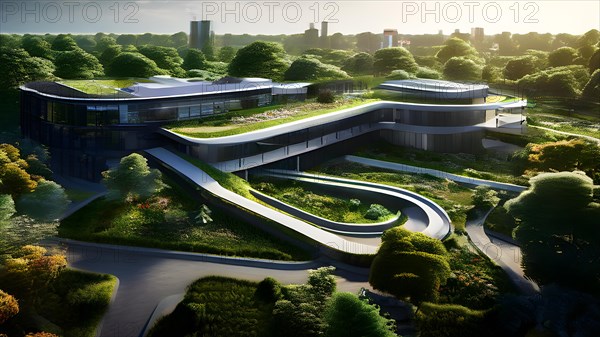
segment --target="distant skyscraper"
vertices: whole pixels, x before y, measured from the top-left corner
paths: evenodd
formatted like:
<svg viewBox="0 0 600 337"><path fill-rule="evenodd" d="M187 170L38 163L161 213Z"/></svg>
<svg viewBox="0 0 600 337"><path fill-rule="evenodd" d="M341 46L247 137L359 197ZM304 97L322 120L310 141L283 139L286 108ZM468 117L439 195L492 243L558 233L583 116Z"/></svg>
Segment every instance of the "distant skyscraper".
<svg viewBox="0 0 600 337"><path fill-rule="evenodd" d="M211 39L211 20L204 20L200 21L190 21L190 31L189 44L190 48L203 49L207 44L212 42Z"/></svg>
<svg viewBox="0 0 600 337"><path fill-rule="evenodd" d="M383 33L383 41L382 48L397 47L398 45L398 31L395 29L385 29Z"/></svg>
<svg viewBox="0 0 600 337"><path fill-rule="evenodd" d="M321 37L327 37L328 35L328 23L327 21L323 21L322 23L321 21Z"/></svg>
<svg viewBox="0 0 600 337"><path fill-rule="evenodd" d="M304 37L306 48L315 48L319 46L319 30L314 28L314 23L310 23L309 29L305 30L304 35Z"/></svg>
<svg viewBox="0 0 600 337"><path fill-rule="evenodd" d="M471 29L471 40L476 43L479 43L483 42L484 38L484 28L480 27L476 27Z"/></svg>

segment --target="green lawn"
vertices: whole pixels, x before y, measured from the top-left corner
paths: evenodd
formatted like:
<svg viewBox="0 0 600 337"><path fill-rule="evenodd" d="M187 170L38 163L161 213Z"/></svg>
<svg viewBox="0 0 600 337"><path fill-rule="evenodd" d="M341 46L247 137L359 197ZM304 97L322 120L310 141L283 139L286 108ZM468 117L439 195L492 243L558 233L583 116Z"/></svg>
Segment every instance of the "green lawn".
<svg viewBox="0 0 600 337"><path fill-rule="evenodd" d="M509 160L504 156L495 155L491 152L486 152L478 155L462 153L455 154L441 153L396 146L385 142L378 142L359 149L354 153L358 156L427 168L434 169L459 175L502 182L524 185L528 185L528 178L513 174L516 170L514 163Z"/></svg>
<svg viewBox="0 0 600 337"><path fill-rule="evenodd" d="M108 307L117 280L113 275L89 273L70 269L66 269L60 275L49 287L49 291L42 298L37 310L40 315L62 328L61 336L70 337L94 337L96 329Z"/></svg>
<svg viewBox="0 0 600 337"><path fill-rule="evenodd" d="M318 103L309 101L284 105L279 105L236 111L212 116L200 119L176 122L164 127L182 135L198 138L212 138L240 134L320 115L377 101L377 99L356 99L340 99L334 103L326 104Z"/></svg>
<svg viewBox="0 0 600 337"><path fill-rule="evenodd" d="M225 336L229 337L244 336L270 336L269 327L274 303L264 303L256 299L255 294L257 283L243 280L212 276L197 280L189 286L183 301L179 303L174 312L160 319L149 332L148 337L168 337L191 336Z"/></svg>
<svg viewBox="0 0 600 337"><path fill-rule="evenodd" d="M117 92L114 88L123 88L128 87L137 82L153 82L145 78L122 78L120 79L103 79L81 80L62 80L58 82L63 84L92 95L109 95Z"/></svg>
<svg viewBox="0 0 600 337"><path fill-rule="evenodd" d="M173 182L169 182L171 188L144 202L127 203L100 198L63 220L58 228L59 236L78 240L150 247L224 255L253 257L283 260L305 260L310 257L304 251L290 244L273 237L257 228L234 217L221 210L214 208L211 215L213 222L208 224L198 224L194 218L198 214L200 203Z"/></svg>
<svg viewBox="0 0 600 337"><path fill-rule="evenodd" d="M428 175L414 174L405 174L382 169L374 168L352 163L338 163L330 162L314 169L311 173L338 176L346 178L383 184L400 187L420 194L432 200L437 203L446 210L451 219L456 231L460 232L464 231L468 211L473 207L471 199L473 190L450 181L437 178Z"/></svg>
<svg viewBox="0 0 600 337"><path fill-rule="evenodd" d="M589 119L584 119L562 115L548 114L532 114L530 113L527 120L530 125L540 126L559 131L583 135L600 139L600 120L593 121Z"/></svg>
<svg viewBox="0 0 600 337"><path fill-rule="evenodd" d="M362 202L357 206L353 206L350 201L351 195L346 199L339 198L313 191L308 184L291 180L285 180L259 176L252 179L251 186L259 191L286 203L312 214L334 221L348 223L371 223L382 222L394 218L399 210L391 210L389 215L374 220L365 218L370 205Z"/></svg>

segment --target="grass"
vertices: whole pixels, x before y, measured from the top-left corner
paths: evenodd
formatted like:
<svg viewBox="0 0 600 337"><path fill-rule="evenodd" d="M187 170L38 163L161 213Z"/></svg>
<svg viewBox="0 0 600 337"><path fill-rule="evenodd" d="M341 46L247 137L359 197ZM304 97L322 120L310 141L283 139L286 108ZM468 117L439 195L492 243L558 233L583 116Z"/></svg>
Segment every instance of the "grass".
<svg viewBox="0 0 600 337"><path fill-rule="evenodd" d="M437 203L446 210L452 221L456 232L464 232L467 215L468 210L473 207L471 199L473 190L451 181L441 179L427 175L417 174L405 174L382 169L374 168L352 163L341 163L329 162L315 169L312 173L338 176L346 178L383 184L400 187L420 194L428 198Z"/></svg>
<svg viewBox="0 0 600 337"><path fill-rule="evenodd" d="M373 223L386 221L392 219L397 215L394 210L388 215L374 220L363 217L367 212L369 208L369 204L361 203L357 206L351 205L350 198L343 199L320 193L311 190L308 184L295 181L270 178L266 177L256 177L251 183L252 187L268 195L307 212L327 219L333 221L348 223Z"/></svg>
<svg viewBox="0 0 600 337"><path fill-rule="evenodd" d="M200 138L213 138L241 134L316 116L377 101L376 99L348 99L346 100L339 100L334 103L326 104L311 102L294 103L286 105L280 105L243 110L216 115L200 119L176 122L164 127L176 133L191 137ZM272 111L274 115L283 112L285 117L268 119L268 117L257 119L251 117L259 115L265 116Z"/></svg>
<svg viewBox="0 0 600 337"><path fill-rule="evenodd" d="M434 98L424 98L417 95L413 95L405 93L392 91L393 90L375 89L366 96L372 98L383 100L402 102L412 103L431 104L445 104L449 105L462 104L472 104L472 99L456 99Z"/></svg>
<svg viewBox="0 0 600 337"><path fill-rule="evenodd" d="M256 299L255 294L257 283L248 281L212 276L197 280L189 286L183 301L177 306L174 312L160 319L149 332L148 337L158 337L167 336L171 337L190 336L196 332L198 336L203 336L210 332L210 336L226 336L230 337L243 336L270 336L269 327L272 315L273 303L264 303Z"/></svg>
<svg viewBox="0 0 600 337"><path fill-rule="evenodd" d="M85 200L89 198L95 194L96 193L85 190L76 189L68 188L69 189L65 189L68 199L72 202L80 202Z"/></svg>
<svg viewBox="0 0 600 337"><path fill-rule="evenodd" d="M157 196L145 201L134 203L129 203L99 198L62 221L58 229L59 236L78 240L188 251L233 256L240 256L284 260L308 260L308 254L299 248L284 242L269 235L261 230L230 215L219 209L213 209L211 215L213 222L206 224L197 224L194 218L200 209L200 202L172 181L168 183L173 187L162 192Z"/></svg>
<svg viewBox="0 0 600 337"><path fill-rule="evenodd" d="M91 337L95 336L96 329L108 307L117 280L113 275L89 273L70 269L66 269L60 275L50 286L50 290L42 298L37 311L42 316L63 329L61 336L70 337Z"/></svg>
<svg viewBox="0 0 600 337"><path fill-rule="evenodd" d="M449 250L450 257L449 261L453 274L447 281L446 285L442 286L440 293L440 302L460 305L475 309L488 309L495 305L499 296L503 294L515 292L515 288L506 274L500 267L486 257L483 257L468 245L464 245L459 248Z"/></svg>
<svg viewBox="0 0 600 337"><path fill-rule="evenodd" d="M123 88L128 87L137 82L153 82L145 78L118 78L116 79L103 79L81 80L63 80L58 83L63 84L92 95L109 95L117 92L116 88Z"/></svg>
<svg viewBox="0 0 600 337"><path fill-rule="evenodd" d="M231 173L224 172L206 163L201 160L186 154L177 152L177 155L199 168L215 180L223 187L248 199L256 201L258 200L250 193L250 184L245 180Z"/></svg>
<svg viewBox="0 0 600 337"><path fill-rule="evenodd" d="M530 114L527 120L528 124L547 128L559 131L577 134L592 137L600 140L600 121L592 121L588 119L583 119L561 115L541 114Z"/></svg>
<svg viewBox="0 0 600 337"><path fill-rule="evenodd" d="M407 148L392 145L386 142L379 142L357 150L356 155L369 158L427 168L434 169L459 175L476 178L516 184L521 185L528 185L528 178L514 175L515 169L514 163L508 160L504 157L497 156L490 152L483 153L478 155L461 153L457 154L439 153L430 151Z"/></svg>

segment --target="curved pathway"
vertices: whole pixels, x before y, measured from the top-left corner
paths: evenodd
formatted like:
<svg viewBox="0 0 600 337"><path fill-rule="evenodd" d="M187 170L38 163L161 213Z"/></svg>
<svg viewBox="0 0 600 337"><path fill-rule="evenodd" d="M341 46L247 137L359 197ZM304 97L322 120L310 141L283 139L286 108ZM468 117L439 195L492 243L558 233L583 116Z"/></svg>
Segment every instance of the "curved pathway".
<svg viewBox="0 0 600 337"><path fill-rule="evenodd" d="M202 170L175 154L163 148L155 148L146 151L146 152L202 188L222 199L232 203L250 212L260 215L294 231L316 242L322 246L339 251L352 254L375 254L378 248L377 246L363 244L346 240L334 234L280 212L239 195L224 188L216 181Z"/></svg>
<svg viewBox="0 0 600 337"><path fill-rule="evenodd" d="M525 276L521 263L522 256L520 247L512 243L495 238L489 237L485 232L483 225L487 217L493 209L490 209L486 214L476 219L467 221L466 226L466 230L472 243L481 251L501 267L507 274L515 286L524 294L534 294L540 291L537 284Z"/></svg>
<svg viewBox="0 0 600 337"><path fill-rule="evenodd" d="M135 247L88 243L69 240L60 240L67 245L67 257L70 267L91 272L111 274L118 278L119 284L114 300L104 317L97 336L106 337L137 337L142 335L154 311L168 312L168 308L156 308L166 300L176 298L182 294L190 283L204 276L215 275L259 281L268 276L272 277L285 284L294 284L306 282L308 270L324 266L333 265L337 267L336 273L339 290L356 292L362 287L370 288L368 281L368 270L354 267L323 258L314 261L300 262L287 262L227 257Z"/></svg>
<svg viewBox="0 0 600 337"><path fill-rule="evenodd" d="M310 174L301 172L282 170L266 170L266 175L288 179L293 179L316 184L362 191L379 194L398 199L403 203L407 203L409 206L402 210L409 218L404 227L413 231L418 231L430 237L442 240L451 232L451 222L449 217L443 209L434 202L416 193L397 187L374 183L330 176Z"/></svg>
<svg viewBox="0 0 600 337"><path fill-rule="evenodd" d="M347 155L342 158L347 161L364 165L369 166L387 169L395 171L414 173L425 174L444 179L448 179L457 182L479 186L488 186L495 189L505 190L515 192L521 192L527 189L527 187L508 183L503 183L494 181L463 176L442 171L403 164L384 161L351 155Z"/></svg>

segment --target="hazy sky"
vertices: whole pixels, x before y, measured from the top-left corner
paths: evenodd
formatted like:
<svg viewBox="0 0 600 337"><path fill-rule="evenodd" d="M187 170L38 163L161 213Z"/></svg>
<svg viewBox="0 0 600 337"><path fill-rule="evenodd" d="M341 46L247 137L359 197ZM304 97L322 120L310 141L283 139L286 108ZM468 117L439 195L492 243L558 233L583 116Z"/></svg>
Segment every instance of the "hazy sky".
<svg viewBox="0 0 600 337"><path fill-rule="evenodd" d="M381 32L386 28L398 29L400 33L412 34L437 33L439 29L448 34L459 28L461 32L469 32L472 27L483 27L486 34L494 34L504 31L516 33L540 32L581 34L593 28L600 29L600 0L568 1L549 0L541 1L386 1L269 1L104 1L22 1L0 0L0 33L94 33L98 32L129 33L172 33L189 30L189 21L195 18L212 20L215 34L287 34L300 33L307 29L310 22L330 21L329 33L355 34L366 31Z"/></svg>

